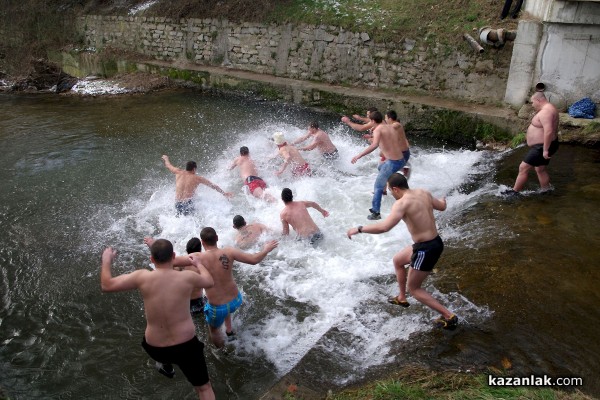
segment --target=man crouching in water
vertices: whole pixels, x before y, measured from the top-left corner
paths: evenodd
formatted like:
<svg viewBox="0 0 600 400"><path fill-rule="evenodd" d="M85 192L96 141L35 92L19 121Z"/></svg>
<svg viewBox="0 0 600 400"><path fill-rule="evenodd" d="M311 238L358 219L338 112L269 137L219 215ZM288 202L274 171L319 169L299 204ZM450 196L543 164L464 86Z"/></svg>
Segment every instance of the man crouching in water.
<svg viewBox="0 0 600 400"><path fill-rule="evenodd" d="M291 225L296 232L299 238L308 240L311 245L314 245L318 242L323 239L323 235L313 220L308 212L307 207L315 208L325 217L329 217L329 212L322 208L317 202L307 201L294 201L292 191L288 188L283 188L281 197L286 207L281 211L280 216L283 228L282 235L289 235L289 226Z"/></svg>
<svg viewBox="0 0 600 400"><path fill-rule="evenodd" d="M173 260L175 256L171 242L164 239L158 239L150 246L151 260L155 266L155 270L151 271L143 269L113 277L111 267L117 252L110 247L105 249L102 256L101 277L101 288L103 292L117 292L137 289L142 293L147 324L143 340L141 345L153 359L161 363L178 365L188 380L193 386L201 400L213 400L215 396L211 385L203 352L204 344L197 339L193 322L189 310L190 297L194 289L213 287L214 280L195 255L190 256L190 261L200 272L173 270Z"/></svg>

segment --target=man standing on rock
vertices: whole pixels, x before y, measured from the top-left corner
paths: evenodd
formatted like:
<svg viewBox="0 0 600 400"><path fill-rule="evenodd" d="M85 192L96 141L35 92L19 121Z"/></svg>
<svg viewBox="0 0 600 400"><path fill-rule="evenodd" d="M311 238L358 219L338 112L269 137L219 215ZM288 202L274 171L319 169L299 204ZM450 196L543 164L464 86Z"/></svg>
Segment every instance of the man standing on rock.
<svg viewBox="0 0 600 400"><path fill-rule="evenodd" d="M558 135L559 113L555 106L548 101L542 92L536 92L531 98L531 102L534 108L537 112L534 116L527 130L526 137L527 145L531 148L519 166L519 172L512 190L507 191L508 194L515 193L522 191L527 181L529 173L533 167L537 174L542 191L551 190L550 180L547 169L551 157L559 148Z"/></svg>

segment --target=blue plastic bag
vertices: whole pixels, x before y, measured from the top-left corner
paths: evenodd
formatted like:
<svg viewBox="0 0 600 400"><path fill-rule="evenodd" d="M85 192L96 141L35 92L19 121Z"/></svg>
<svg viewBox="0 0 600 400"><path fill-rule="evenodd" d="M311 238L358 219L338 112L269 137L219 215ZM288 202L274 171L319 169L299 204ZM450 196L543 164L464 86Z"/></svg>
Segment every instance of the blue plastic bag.
<svg viewBox="0 0 600 400"><path fill-rule="evenodd" d="M568 113L571 117L576 118L595 119L595 112L596 106L594 102L589 98L584 98L572 104L568 109Z"/></svg>

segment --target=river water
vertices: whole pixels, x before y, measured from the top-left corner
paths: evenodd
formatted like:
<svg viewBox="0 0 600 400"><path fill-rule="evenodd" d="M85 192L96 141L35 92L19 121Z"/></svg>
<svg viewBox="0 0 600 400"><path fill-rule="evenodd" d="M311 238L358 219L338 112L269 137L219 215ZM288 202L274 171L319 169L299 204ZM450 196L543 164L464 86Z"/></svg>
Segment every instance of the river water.
<svg viewBox="0 0 600 400"><path fill-rule="evenodd" d="M390 257L411 240L403 223L386 234L345 237L346 229L366 223L378 158L369 155L353 166L349 160L367 144L339 123L340 117L287 105L188 91L117 97L0 96L0 241L0 386L12 399L81 398L195 398L194 392L180 372L172 381L157 373L140 345L145 325L142 300L137 292L102 294L99 285L100 253L107 244L119 251L114 274L151 267L143 236L164 237L174 242L177 253L185 252L185 243L206 225L216 228L222 245L233 244L232 216L240 213L249 221L261 221L279 233L281 202L273 206L246 195L237 172L226 169L242 145L248 146L275 198L285 186L293 190L296 199L316 201L332 214L327 218L311 212L327 238L316 249L288 238L258 266L237 265L235 275L246 302L233 319L238 338L220 352L207 345L205 352L217 398L257 399L286 373L297 373L316 388L332 388L366 380L402 365L418 363L441 369L465 370L504 369L511 375L582 376L584 392L600 395L600 343L597 339L600 229L597 208L600 198L600 151L563 145L549 166L555 192L545 195L535 194L535 176L528 195L512 200L498 194L513 182L524 148L505 153L459 149L419 137L410 137L413 151L411 185L448 198L448 210L435 214L447 248L426 287L461 318L461 327L452 333L432 329L433 312L409 298L413 305L406 310L386 304L386 297L398 293ZM293 181L288 173L274 177L279 164L270 135L282 130L290 140L301 135L313 119L329 132L342 157L331 167L322 164L316 151L306 154L317 173L312 177ZM173 214L174 179L160 159L166 153L174 164L183 167L187 160L197 160L200 174L236 195L230 202L206 186L197 190L197 214L177 219ZM393 198L383 200L382 213L386 216ZM197 320L198 335L206 340L205 326Z"/></svg>

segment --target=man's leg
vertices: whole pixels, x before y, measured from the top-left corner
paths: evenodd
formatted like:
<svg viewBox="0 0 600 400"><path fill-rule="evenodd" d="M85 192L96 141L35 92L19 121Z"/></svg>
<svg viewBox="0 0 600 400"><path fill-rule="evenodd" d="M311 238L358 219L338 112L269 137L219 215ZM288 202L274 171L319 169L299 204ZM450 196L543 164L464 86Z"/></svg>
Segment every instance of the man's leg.
<svg viewBox="0 0 600 400"><path fill-rule="evenodd" d="M226 334L229 333L229 334L233 331L232 328L232 321L231 314L229 314L225 319L224 325L225 323Z"/></svg>
<svg viewBox="0 0 600 400"><path fill-rule="evenodd" d="M423 282L429 274L429 272L420 271L416 270L411 267L408 273L408 278L407 287L413 297L423 304L440 313L443 317L447 319L451 318L453 314L448 309L443 306L424 289L421 286Z"/></svg>
<svg viewBox="0 0 600 400"><path fill-rule="evenodd" d="M544 165L540 166L534 167L537 174L541 189L548 189L550 186L550 180L549 175L547 171L547 166Z"/></svg>
<svg viewBox="0 0 600 400"><path fill-rule="evenodd" d="M200 400L215 400L215 395L212 386L210 382L209 382L204 385L200 386L193 386L196 391Z"/></svg>
<svg viewBox="0 0 600 400"><path fill-rule="evenodd" d="M224 340L223 336L221 332L220 326L215 328L216 327L209 326L209 332L210 338L213 344L218 348L222 348L224 345Z"/></svg>
<svg viewBox="0 0 600 400"><path fill-rule="evenodd" d="M514 191L519 192L523 189L527 181L529 172L531 170L532 166L524 162L520 162L522 163L519 166L519 171L513 189Z"/></svg>
<svg viewBox="0 0 600 400"><path fill-rule="evenodd" d="M399 288L399 294L396 299L400 302L406 301L406 287L407 281L405 265L409 263L411 258L412 250L412 246L407 246L399 252L393 257L393 263Z"/></svg>

